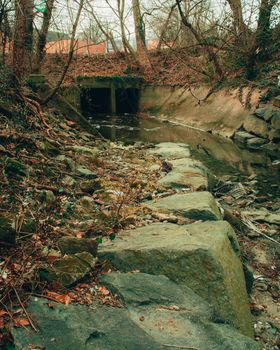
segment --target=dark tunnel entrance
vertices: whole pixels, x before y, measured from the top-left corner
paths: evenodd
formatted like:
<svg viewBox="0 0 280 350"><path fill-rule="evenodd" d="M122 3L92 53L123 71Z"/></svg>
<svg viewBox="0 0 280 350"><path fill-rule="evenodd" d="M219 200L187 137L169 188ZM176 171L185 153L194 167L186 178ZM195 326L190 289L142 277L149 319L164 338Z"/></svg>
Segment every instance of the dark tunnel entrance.
<svg viewBox="0 0 280 350"><path fill-rule="evenodd" d="M107 114L111 113L111 89L109 88L87 88L81 90L81 98L80 96L81 110L82 112L88 115L97 114Z"/></svg>
<svg viewBox="0 0 280 350"><path fill-rule="evenodd" d="M116 89L116 113L119 114L126 114L124 113L132 114L136 114L138 111L139 94L139 90L135 88L129 88L125 89Z"/></svg>
<svg viewBox="0 0 280 350"><path fill-rule="evenodd" d="M109 88L82 88L80 98L81 111L86 115L92 116L90 115L116 114L120 115L125 114L134 114L138 112L139 96L139 89L133 88L119 88L115 89Z"/></svg>

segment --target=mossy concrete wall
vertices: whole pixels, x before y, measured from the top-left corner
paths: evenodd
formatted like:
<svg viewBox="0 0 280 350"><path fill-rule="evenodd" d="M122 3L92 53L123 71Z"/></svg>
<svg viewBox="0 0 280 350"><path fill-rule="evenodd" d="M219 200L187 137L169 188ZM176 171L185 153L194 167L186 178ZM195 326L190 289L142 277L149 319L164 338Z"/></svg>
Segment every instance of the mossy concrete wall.
<svg viewBox="0 0 280 350"><path fill-rule="evenodd" d="M203 86L190 90L185 88L164 86L150 86L146 85L141 89L139 105L140 112L148 112L152 115L171 121L175 121L205 130L212 130L225 136L230 136L240 127L250 111L245 109L242 102L240 102L240 93L239 89L229 91L221 90L214 93L204 102L201 101L207 96L210 87ZM254 106L258 100L258 93L254 92L251 96L251 102ZM244 99L246 94L244 92Z"/></svg>

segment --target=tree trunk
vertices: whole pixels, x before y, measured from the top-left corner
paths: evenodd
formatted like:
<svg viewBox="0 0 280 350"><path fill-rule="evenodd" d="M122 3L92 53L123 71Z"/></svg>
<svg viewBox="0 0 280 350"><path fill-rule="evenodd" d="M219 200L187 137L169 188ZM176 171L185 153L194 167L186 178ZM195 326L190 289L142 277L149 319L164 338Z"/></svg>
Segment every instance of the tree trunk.
<svg viewBox="0 0 280 350"><path fill-rule="evenodd" d="M135 52L127 39L125 32L124 16L124 12L125 0L117 0L118 10L118 16L120 21L121 37L123 48L126 55L128 61L129 61L130 63L131 59L129 56L129 53L133 59L134 62L137 62L137 57L135 53Z"/></svg>
<svg viewBox="0 0 280 350"><path fill-rule="evenodd" d="M46 10L44 13L43 21L41 29L39 30L36 48L34 60L33 72L36 73L40 73L41 69L41 65L45 55L45 51L44 51L47 39L47 36L50 23L52 15L52 13L54 5L54 0L47 0L46 5Z"/></svg>
<svg viewBox="0 0 280 350"><path fill-rule="evenodd" d="M227 0L230 7L233 15L234 27L235 31L237 36L242 35L242 36L247 35L248 28L247 27L243 20L242 7L241 0Z"/></svg>
<svg viewBox="0 0 280 350"><path fill-rule="evenodd" d="M34 14L33 10L34 6L34 0L16 0L16 15L14 31L13 48L13 71L18 80L21 80L31 72L32 66L32 60L33 38L33 20Z"/></svg>
<svg viewBox="0 0 280 350"><path fill-rule="evenodd" d="M134 17L135 33L137 50L138 60L141 66L147 67L151 68L151 64L149 58L148 53L145 42L145 37L143 19L142 14L141 16L140 5L139 0L132 0L133 14Z"/></svg>
<svg viewBox="0 0 280 350"><path fill-rule="evenodd" d="M251 45L248 52L246 68L246 74L248 79L253 79L257 76L256 66L257 60L262 61L269 58L269 53L267 52L267 48L271 40L272 36L272 31L270 28L270 19L273 6L276 4L276 0L261 0L257 29L255 35L255 39Z"/></svg>

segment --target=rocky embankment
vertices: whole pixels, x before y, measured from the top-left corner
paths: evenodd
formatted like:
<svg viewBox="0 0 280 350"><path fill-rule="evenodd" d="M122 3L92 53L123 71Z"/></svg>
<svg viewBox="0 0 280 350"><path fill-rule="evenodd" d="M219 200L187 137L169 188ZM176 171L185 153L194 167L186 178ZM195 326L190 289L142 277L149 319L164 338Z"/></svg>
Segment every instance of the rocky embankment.
<svg viewBox="0 0 280 350"><path fill-rule="evenodd" d="M261 149L271 151L279 151L280 133L280 110L272 105L262 108L256 110L254 114L247 116L239 130L235 132L233 139L243 146L252 149Z"/></svg>
<svg viewBox="0 0 280 350"><path fill-rule="evenodd" d="M144 157L146 161L146 173L153 172L168 174L159 179L161 190L150 195L146 193L146 199L141 206L142 210L142 221L131 229L121 230L115 241L105 240L99 247L97 255L101 264L107 264L108 272L99 281L107 293L118 299L122 308L101 305L94 301L88 306L69 306L65 308L60 305L49 306L47 300L39 298L32 300L28 311L36 317L40 329L38 333L27 333L22 328L14 329L13 334L17 348L21 349L33 344L51 349L72 348L90 349L97 347L101 349L165 349L169 348L202 349L259 349L258 345L252 340L253 328L237 236L230 224L223 220L223 215L212 194L206 191L215 185L215 177L199 162L191 159L189 148L184 144L163 143L150 150ZM93 267L87 257L96 254L83 244L73 245L68 246L73 247L76 258L87 264L86 275ZM73 284L66 278L73 274L78 281L81 277L63 270L63 264L57 267L57 259L51 269L56 268L56 278L67 286ZM62 261L69 260L69 255L65 255ZM70 266L79 266L73 260ZM68 252L62 248L61 253Z"/></svg>
<svg viewBox="0 0 280 350"><path fill-rule="evenodd" d="M30 134L7 122L1 132L1 173L3 177L1 203L0 226L1 256L0 267L2 305L0 309L1 343L17 349L93 349L165 349L169 348L233 350L258 349L258 344L253 339L253 324L247 293L260 286L278 301L277 286L271 273L268 282L258 276L259 266L254 265L254 276L244 264L244 250L240 250L239 243L249 256L252 240L262 237L262 227L254 226L248 219L245 226L237 212L229 210L236 204L243 206L242 202L230 202L235 199L242 201L247 191L242 185L219 180L200 162L193 159L189 147L184 144L164 143L154 146L147 146L140 143L130 146L106 142L78 128L74 123L51 115L48 120L49 130L35 129ZM274 350L279 344L279 333L270 313L269 322L258 318L254 323L255 335L267 349ZM277 234L274 228L278 213L276 207L265 216L272 222L271 230L264 231L274 242ZM252 308L257 318L265 311L256 298ZM246 216L255 215L249 207Z"/></svg>

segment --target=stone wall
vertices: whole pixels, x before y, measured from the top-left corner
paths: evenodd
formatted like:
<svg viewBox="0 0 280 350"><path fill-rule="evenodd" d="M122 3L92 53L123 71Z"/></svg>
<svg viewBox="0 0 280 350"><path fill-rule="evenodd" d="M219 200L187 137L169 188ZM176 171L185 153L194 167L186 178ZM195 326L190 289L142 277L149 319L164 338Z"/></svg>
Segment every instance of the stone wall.
<svg viewBox="0 0 280 350"><path fill-rule="evenodd" d="M152 115L171 121L179 122L205 130L211 130L224 136L231 137L235 131L239 129L250 112L243 107L246 102L247 95L250 94L250 102L253 108L258 102L261 91L256 91L252 94L248 91L243 91L244 97L240 96L239 89L229 91L224 89L213 93L204 103L203 101L209 92L209 87L205 86L198 87L191 90L183 88L164 86L144 86L141 91L139 106L140 111L144 112L148 112ZM244 99L241 104L240 100Z"/></svg>
<svg viewBox="0 0 280 350"><path fill-rule="evenodd" d="M266 107L258 109L252 114L247 116L238 131L236 131L234 135L234 139L242 145L252 149L265 149L274 151L280 147L278 145L280 141L280 109L271 105L269 105Z"/></svg>

